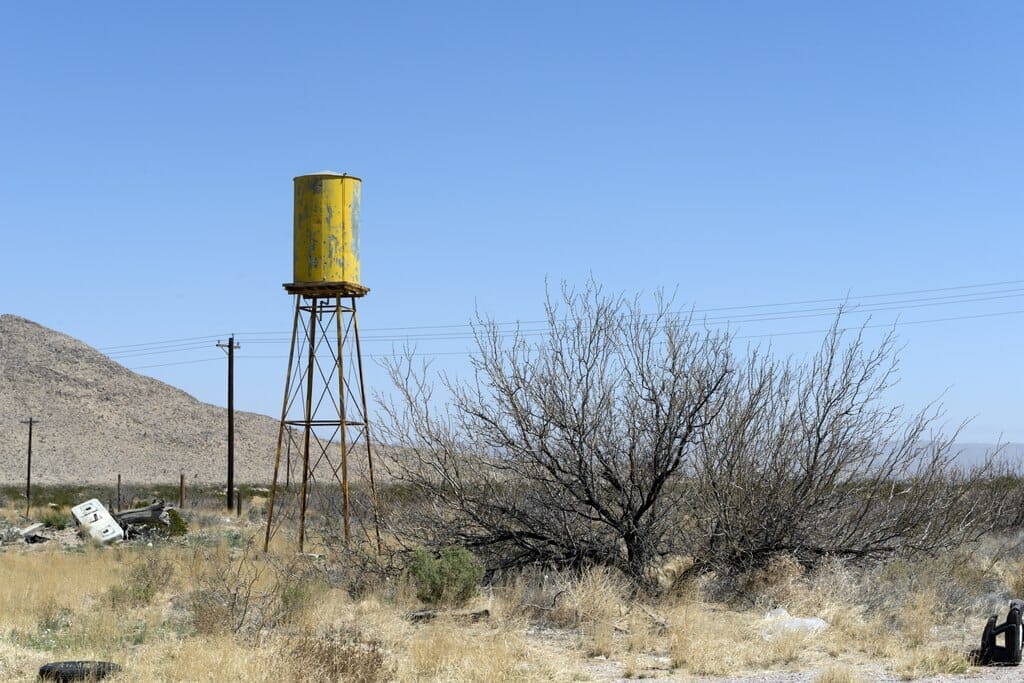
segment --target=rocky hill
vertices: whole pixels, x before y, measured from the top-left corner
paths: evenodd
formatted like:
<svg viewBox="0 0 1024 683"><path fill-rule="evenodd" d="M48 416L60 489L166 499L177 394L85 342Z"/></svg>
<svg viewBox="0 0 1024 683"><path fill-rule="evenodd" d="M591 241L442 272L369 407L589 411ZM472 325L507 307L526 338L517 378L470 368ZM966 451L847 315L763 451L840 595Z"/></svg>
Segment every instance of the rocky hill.
<svg viewBox="0 0 1024 683"><path fill-rule="evenodd" d="M33 439L33 483L114 483L119 472L126 481L143 483L176 482L180 472L194 482L224 482L226 467L226 409L201 402L173 386L132 372L82 342L15 315L0 315L0 484L24 482L27 439L27 427L19 422L31 416L42 421ZM267 416L235 411L235 474L237 482L270 482L279 422Z"/></svg>

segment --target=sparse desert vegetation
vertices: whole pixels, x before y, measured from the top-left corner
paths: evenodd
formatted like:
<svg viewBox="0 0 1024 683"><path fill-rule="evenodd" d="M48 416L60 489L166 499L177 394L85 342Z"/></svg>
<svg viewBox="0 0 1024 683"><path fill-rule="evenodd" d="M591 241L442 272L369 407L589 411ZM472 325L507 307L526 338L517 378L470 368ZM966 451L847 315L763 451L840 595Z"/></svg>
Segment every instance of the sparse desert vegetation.
<svg viewBox="0 0 1024 683"><path fill-rule="evenodd" d="M597 566L581 571L517 570L479 580L465 552L434 556L435 563L453 568L444 582L436 564L425 568L424 552L392 555L388 566L369 545L321 555L296 555L281 538L267 555L258 551L263 526L257 514L234 518L214 509L196 509L183 514L191 522L187 536L104 547L61 540L71 529L43 544L6 543L0 549L0 614L0 679L30 681L43 662L91 658L119 662L126 670L110 680L193 681L229 678L254 681L593 680L798 676L779 680L870 681L884 676L902 680L968 671L967 651L975 645L986 615L1001 610L1020 585L1022 537L993 537L943 556L857 568L837 559L808 570L790 556L778 556L765 568L731 578L708 573L681 580L692 558L671 558L662 563L658 593L642 592L619 569ZM799 617L819 616L829 624L823 632L776 630L764 614L778 606ZM7 525L17 520L17 512L7 507L1 512ZM428 589L453 585L449 592Z"/></svg>

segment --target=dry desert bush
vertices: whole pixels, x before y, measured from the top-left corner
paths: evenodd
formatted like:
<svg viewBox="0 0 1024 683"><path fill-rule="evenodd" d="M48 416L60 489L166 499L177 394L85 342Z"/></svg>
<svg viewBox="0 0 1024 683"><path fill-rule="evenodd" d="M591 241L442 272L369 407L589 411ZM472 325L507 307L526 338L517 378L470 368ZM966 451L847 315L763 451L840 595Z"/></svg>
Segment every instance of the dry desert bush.
<svg viewBox="0 0 1024 683"><path fill-rule="evenodd" d="M890 389L898 379L898 344L892 332L875 335L869 328L847 329L841 307L817 350L804 357L779 357L769 347L740 350L729 332L712 329L676 311L670 297L654 296L653 310L638 298L609 294L593 279L578 289L565 284L545 300L546 324L541 331L508 330L483 314L475 320L471 377L437 376L411 352L387 363L395 390L381 401L377 434L404 454L388 462L388 475L401 496L385 522L400 538L433 549L461 545L476 552L492 572L537 566L578 571L597 565L614 567L648 593L657 593L659 564L669 555L690 554L689 574L729 573L734 585L719 582L723 596L746 589L740 580L786 555L805 569L839 558L861 565L951 552L1015 519L1011 479L987 462L968 469L957 461L957 428L946 431L938 404L916 410L889 403Z"/></svg>

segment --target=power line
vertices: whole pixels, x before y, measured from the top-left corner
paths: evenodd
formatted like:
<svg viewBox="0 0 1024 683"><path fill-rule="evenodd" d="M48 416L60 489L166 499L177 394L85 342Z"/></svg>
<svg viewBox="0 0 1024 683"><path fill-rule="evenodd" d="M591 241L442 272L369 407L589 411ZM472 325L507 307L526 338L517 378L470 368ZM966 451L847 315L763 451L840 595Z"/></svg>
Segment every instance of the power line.
<svg viewBox="0 0 1024 683"><path fill-rule="evenodd" d="M206 342L210 340L217 339L218 335L206 335L207 336L182 338L176 339L165 340L154 342L148 342L102 347L98 347L97 350L105 352L112 351L119 349L127 349L137 347L143 347L160 346L170 344L185 342L202 341Z"/></svg>
<svg viewBox="0 0 1024 683"><path fill-rule="evenodd" d="M882 298L948 291L984 288L1000 286L1024 284L1024 280L1013 280L1009 281L979 284L952 286L948 287L913 290L865 295L854 297L846 297L799 301L775 304L759 304L711 308L695 311L696 312L714 312L752 308L775 307L823 303L840 303L851 300Z"/></svg>
<svg viewBox="0 0 1024 683"><path fill-rule="evenodd" d="M869 324L840 328L840 331L899 327L974 319L992 318L1024 314L1024 309L1017 310L957 316L910 321L897 321L890 323ZM745 339L768 338L809 334L826 334L827 329L806 330L734 336L738 340ZM414 351L409 354L414 357L456 356L467 356L477 353L471 349L461 351ZM131 370L211 361L221 359L214 358L191 361L183 361L179 363L170 363L136 367ZM276 354L272 355L258 355L244 356L243 360L273 359L277 360L284 359L286 355ZM392 358L405 355L401 352L365 354L366 358Z"/></svg>
<svg viewBox="0 0 1024 683"><path fill-rule="evenodd" d="M201 359L182 361L154 364L141 366L137 366L130 369L136 370L159 367L163 367L181 365L202 363L223 360L220 358L206 358Z"/></svg>
<svg viewBox="0 0 1024 683"><path fill-rule="evenodd" d="M186 344L171 346L154 350L145 351L141 350L130 352L116 352L106 354L112 358L128 358L153 355L159 355L199 349L204 349L209 347L209 342Z"/></svg>
<svg viewBox="0 0 1024 683"><path fill-rule="evenodd" d="M861 305L854 303L846 310L850 313L868 313L934 306L956 305L969 303L1004 300L1024 297L1024 288L987 292L908 299ZM835 314L836 306L748 314L737 316L725 316L705 318L700 322L711 323L737 323L786 320ZM434 341L473 339L474 332L449 332L448 333L364 336L363 341L388 342L411 340ZM520 323L519 332L526 335L544 334L548 332L547 321L536 321L531 323ZM290 342L290 337L279 336L266 338L245 338L248 344L280 344ZM458 327L473 328L469 323ZM498 328L508 323L495 323ZM677 311L676 316L685 314ZM534 325L544 325L535 329ZM440 326L432 329L444 329Z"/></svg>
<svg viewBox="0 0 1024 683"><path fill-rule="evenodd" d="M742 310L758 308L769 308L826 303L841 303L861 300L893 297L970 289L977 289L1024 284L1024 280L1005 281L935 288L899 291L856 296L801 300L794 301L713 307L691 310L693 314L709 313L733 310ZM427 329L451 329L472 327L469 323L453 324L388 327L367 328L366 332L373 333L377 332ZM500 326L546 324L548 320L530 320L495 323ZM239 333L252 336L269 335L280 335L286 333L279 331L255 332Z"/></svg>
<svg viewBox="0 0 1024 683"><path fill-rule="evenodd" d="M1019 310L939 318L913 321L901 321L840 328L841 332L863 329L898 327L973 319L988 318L1024 314L1024 309ZM757 335L737 335L734 339L768 338L806 334L824 334L830 330L824 329L768 333ZM469 350L457 352L413 352L411 356L425 356L470 355L476 352ZM368 354L369 358L392 358L403 354L399 353L383 354ZM284 356L273 356L281 359Z"/></svg>
<svg viewBox="0 0 1024 683"><path fill-rule="evenodd" d="M723 324L729 326L744 324L785 321L834 315L837 309L835 305L806 308L792 308L817 304L845 304L846 313L860 315L889 311L1000 301L1024 297L1024 287L996 288L1024 284L1024 279L995 282L887 292L853 297L839 297L694 309L673 314L697 318L700 313L752 311L735 315L706 316L698 321L704 324ZM371 343L451 342L473 340L476 335L473 323L370 328L363 341ZM115 360L181 353L204 348L218 335L207 335L99 348ZM514 332L522 337L544 336L550 332L547 320L492 323L499 329L515 325ZM244 332L252 337L245 341L250 344L285 344L291 339L281 332ZM201 359L146 364L135 369L143 369L208 362L215 359ZM935 319L941 321L1016 314L1010 311L1002 313L957 316ZM747 336L743 338L781 336L803 332L781 332ZM440 351L423 355L466 355L465 351L446 352ZM379 333L401 331L414 332L406 334L373 334L374 330ZM389 353L376 353L367 357L390 357ZM267 356L248 356L254 358Z"/></svg>
<svg viewBox="0 0 1024 683"><path fill-rule="evenodd" d="M835 304L846 303L855 304L861 300L989 288L1013 285L1024 285L1024 280L1005 281L887 292L864 295L815 299L795 300L780 302L737 305L691 309L687 314L701 314L767 308L778 308L830 303ZM134 350L144 351L161 349L176 344L187 342L207 342L227 336L220 334L102 347L96 350L110 354L130 353ZM364 332L370 334L385 332L423 330L464 329L473 328L471 323L366 328ZM252 337L246 343L276 343L278 339L262 340L257 338L270 336L288 341L290 337L287 331L276 330L272 331L255 331L236 333L236 336ZM960 297L980 297L998 292L975 292L967 294L913 299L908 301L921 301ZM546 324L547 320L495 322L498 327L539 325ZM389 340L420 336L416 335L386 335L372 340ZM1001 291L1002 293L1024 291L1024 287ZM725 320L719 316L711 321ZM834 310L834 306L823 310ZM884 302L870 305L883 305Z"/></svg>
<svg viewBox="0 0 1024 683"><path fill-rule="evenodd" d="M860 329L872 329L898 327L973 319L988 318L1024 314L1024 309L1019 310L998 312L992 313L959 316L912 321L898 321L890 323L868 324L862 326L839 328L842 332ZM756 335L747 335L734 337L738 339L744 339L787 336L805 334L823 334L829 330L813 330L771 333Z"/></svg>
<svg viewBox="0 0 1024 683"><path fill-rule="evenodd" d="M996 292L908 299L864 305L853 305L846 309L847 314L866 314L889 311L1006 300L1024 297L1024 288ZM838 309L834 306L748 314L739 316L726 316L705 318L698 321L707 324L733 324L783 321L834 315ZM377 336L367 335L363 340L368 342L439 341L450 341L471 340L475 338L475 332L463 332ZM543 327L521 327L515 332L524 337L542 336L550 332L545 322ZM267 339L246 339L249 344L286 344L290 339L282 337ZM984 296L992 293L996 296ZM956 300L947 300L955 296Z"/></svg>
<svg viewBox="0 0 1024 683"><path fill-rule="evenodd" d="M876 310L892 310L894 304L911 304L921 302L935 302L946 305L1024 296L1024 287L1010 289L933 297L923 297L861 305L855 303L862 299L889 297L915 293L922 293L991 286L1002 283L994 283L990 285L976 285L871 295L856 297L810 300L771 304L760 304L698 309L679 312L687 315L732 310L803 305L817 303L848 303L858 312L870 312ZM765 316L776 316L783 313L821 312L830 314L835 312L835 306L810 309L747 314L736 317L728 317L720 316L708 318L706 322L743 322L737 318L751 318ZM364 339L376 341L409 338L458 338L465 333L439 333L435 335L405 335L365 336ZM453 325L368 328L369 333L388 330L441 329L473 328L471 323ZM547 325L547 320L505 322L493 323L498 327L514 325L524 326L535 325ZM278 338L268 340L255 340L250 343L278 343ZM889 308L877 308L881 306L888 306ZM1004 284L1024 281L1012 281ZM784 319L772 317L767 319Z"/></svg>

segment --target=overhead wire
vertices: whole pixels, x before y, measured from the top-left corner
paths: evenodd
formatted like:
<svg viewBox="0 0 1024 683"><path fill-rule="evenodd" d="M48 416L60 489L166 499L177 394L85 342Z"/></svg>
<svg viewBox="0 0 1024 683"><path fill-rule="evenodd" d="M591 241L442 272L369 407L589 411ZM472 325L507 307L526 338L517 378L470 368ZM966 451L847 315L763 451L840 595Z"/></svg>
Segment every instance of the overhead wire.
<svg viewBox="0 0 1024 683"><path fill-rule="evenodd" d="M862 329L873 329L898 327L973 319L988 318L1024 314L1024 309L989 313L910 321L896 321L889 323L868 324L838 328L838 331L844 332ZM767 333L759 335L738 335L734 339L746 339L787 336L805 334L822 334L828 331L823 329L809 330L782 332Z"/></svg>
<svg viewBox="0 0 1024 683"><path fill-rule="evenodd" d="M955 295L901 300L862 305L854 303L845 309L848 314L866 314L896 310L901 310L1015 299L1024 297L1024 288L993 292L977 293L973 295ZM727 316L696 318L697 323L735 325L745 323L774 322L835 315L837 308L833 306L749 314L745 316ZM378 336L371 334L360 335L363 343L379 342L408 342L473 340L476 334L471 330L464 332ZM542 336L549 332L545 322L542 327L521 325L515 332L522 337ZM290 335L260 339L247 339L247 344L258 345L290 343ZM675 315L693 315L685 311L677 311Z"/></svg>
<svg viewBox="0 0 1024 683"><path fill-rule="evenodd" d="M835 315L841 307L848 315L864 315L885 312L1010 300L1024 296L1024 280L1006 280L994 282L896 291L864 295L687 309L675 311L669 314L688 317L699 323L723 325L728 327L769 322L779 322ZM474 323L365 328L361 340L365 343L412 344L430 342L451 342L473 340L477 334ZM212 341L227 337L227 334L198 336L103 347L97 349L115 360L190 352L208 348ZM548 320L489 322L497 330L505 329L523 338L549 334ZM234 333L249 345L288 344L291 340L291 332L265 331ZM900 321L880 326L921 324L1018 314L1020 310L945 317L919 321ZM745 335L737 338L760 338L822 332L823 330L783 331ZM215 361L217 357L150 364L135 367L141 369ZM424 351L416 354L427 356L466 355L471 351ZM370 358L392 357L393 352L363 354ZM279 355L253 355L246 358L279 358ZM724 316L707 314L733 312Z"/></svg>
<svg viewBox="0 0 1024 683"><path fill-rule="evenodd" d="M974 319L992 318L1024 314L1024 309L1016 310L909 321L896 321L889 323L869 324L839 328L839 331L866 329L891 328ZM732 338L739 340L746 339L769 338L809 334L824 334L828 329L811 329L794 331L781 331L759 334L737 335ZM476 352L471 350L451 351L424 351L414 350L407 353L413 357L468 356ZM202 359L138 366L130 368L134 370L216 361L223 359L215 358ZM287 354L260 354L240 356L235 360L282 359ZM403 353L393 351L389 353L373 353L363 354L365 358L373 359L384 358L393 358Z"/></svg>
<svg viewBox="0 0 1024 683"><path fill-rule="evenodd" d="M824 303L840 303L857 300L883 298L951 291L997 287L1012 285L1024 285L1024 280L1009 280L994 282L900 291L864 295L801 300L770 303L764 303L701 308L695 308L688 312L695 314L712 313L733 310L741 310L759 308L771 308ZM465 328L472 327L471 323L451 323L447 324L364 328L365 332L372 333L388 331ZM499 322L495 325L502 326L545 324L549 321L545 320L522 320ZM282 335L287 333L283 331L266 331L262 332L243 332L237 334L255 337L270 335Z"/></svg>
<svg viewBox="0 0 1024 683"><path fill-rule="evenodd" d="M972 289L999 287L1010 285L1024 285L1024 280L1009 280L995 282L899 291L853 296L798 300L770 303L763 303L701 308L693 308L685 312L694 315L734 310L743 310L761 308L775 308L824 303L854 303L862 300ZM217 334L110 346L98 347L99 351L110 354L125 353L137 350L154 350L188 342L207 342L228 337L228 333ZM472 327L472 323L455 323L450 324L382 327L364 327L364 339L381 332L439 329L467 329ZM290 331L277 330L273 331L255 331L234 333L238 336L250 337L250 343L264 343L268 341L276 341L275 337L289 337ZM546 324L548 320L518 320L494 323L498 327L521 326ZM918 301L957 297L968 297L992 294L998 292L976 292L966 294L913 300ZM388 335L383 339L400 338L418 335ZM1002 291L1007 292L1024 291L1024 286ZM261 341L260 337L272 337ZM715 321L724 319L716 316ZM824 310L834 310L830 307Z"/></svg>
<svg viewBox="0 0 1024 683"><path fill-rule="evenodd" d="M142 356L157 355L209 348L212 345L209 343L201 344L186 344L161 348L155 350L130 352L122 352L108 353L107 355L112 358L129 358Z"/></svg>
<svg viewBox="0 0 1024 683"><path fill-rule="evenodd" d="M879 329L955 321L971 319L989 318L1024 314L1024 309L981 314L977 314L910 321L896 321L888 323L865 324L838 328L839 332L845 332L863 329ZM761 334L737 335L732 338L737 340L789 336L808 334L826 334L827 329L820 328L807 330L776 332L772 332ZM456 356L467 356L476 352L470 349L461 351L411 351L408 355L415 357ZM392 358L406 353L376 353L362 354L366 358ZM280 359L285 356L278 354L271 355L255 355L245 356L246 360L257 359Z"/></svg>
<svg viewBox="0 0 1024 683"><path fill-rule="evenodd" d="M133 370L180 365L194 364L217 361L223 361L223 358L205 358L203 359L197 359L156 364L137 366L130 368Z"/></svg>
<svg viewBox="0 0 1024 683"><path fill-rule="evenodd" d="M149 342L101 347L96 348L101 352L116 351L123 349L128 349L142 347L153 347L186 342L191 342L203 340L213 340L219 337L223 338L226 335L208 335L204 336L165 340L154 342Z"/></svg>

